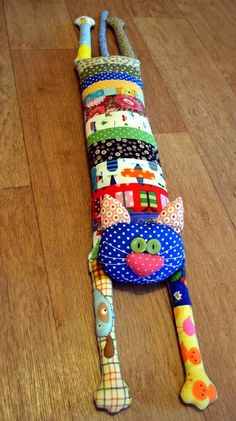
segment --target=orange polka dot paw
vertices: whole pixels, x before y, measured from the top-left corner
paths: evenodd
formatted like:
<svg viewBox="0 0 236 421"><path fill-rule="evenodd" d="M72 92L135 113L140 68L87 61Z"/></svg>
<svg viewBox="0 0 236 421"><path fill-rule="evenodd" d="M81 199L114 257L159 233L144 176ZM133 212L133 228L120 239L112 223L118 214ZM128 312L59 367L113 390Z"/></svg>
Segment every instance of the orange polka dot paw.
<svg viewBox="0 0 236 421"><path fill-rule="evenodd" d="M208 405L212 403L216 400L218 396L217 391L215 387L209 379L205 373L202 367L202 377L199 372L196 372L194 377L191 375L187 376L187 379L182 389L181 393L181 397L183 401L187 404L191 404L203 411Z"/></svg>
<svg viewBox="0 0 236 421"><path fill-rule="evenodd" d="M198 348L194 347L193 347L188 350L184 344L184 342L181 342L181 352L183 359L184 362L189 361L193 364L196 365L201 364L202 361L201 354Z"/></svg>

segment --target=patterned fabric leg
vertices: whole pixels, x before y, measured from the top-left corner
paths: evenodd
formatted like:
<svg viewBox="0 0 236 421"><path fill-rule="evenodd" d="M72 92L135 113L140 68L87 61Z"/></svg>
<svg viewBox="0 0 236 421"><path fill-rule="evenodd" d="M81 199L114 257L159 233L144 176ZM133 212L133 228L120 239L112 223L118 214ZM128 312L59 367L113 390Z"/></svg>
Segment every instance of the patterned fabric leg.
<svg viewBox="0 0 236 421"><path fill-rule="evenodd" d="M97 408L104 409L111 413L116 413L130 406L132 402L132 397L128 387L122 378L117 350L117 346L115 330L115 322L113 306L112 283L110 279L104 272L100 263L96 260L89 260L89 266L92 277L93 284L94 304L94 308L96 320L96 332L99 351L102 379L97 391L94 393L94 400Z"/></svg>
<svg viewBox="0 0 236 421"><path fill-rule="evenodd" d="M116 38L121 55L127 56L130 57L135 57L135 55L128 38L124 30L125 24L123 20L117 17L108 17L107 22L113 29L115 33Z"/></svg>
<svg viewBox="0 0 236 421"><path fill-rule="evenodd" d="M181 351L182 359L185 367L186 379L181 392L181 399L187 404L192 404L203 411L209 404L214 402L217 398L217 392L215 387L205 372L196 332L193 315L188 289L186 283L184 270L180 270L169 279L169 286L170 294L173 308L176 327Z"/></svg>

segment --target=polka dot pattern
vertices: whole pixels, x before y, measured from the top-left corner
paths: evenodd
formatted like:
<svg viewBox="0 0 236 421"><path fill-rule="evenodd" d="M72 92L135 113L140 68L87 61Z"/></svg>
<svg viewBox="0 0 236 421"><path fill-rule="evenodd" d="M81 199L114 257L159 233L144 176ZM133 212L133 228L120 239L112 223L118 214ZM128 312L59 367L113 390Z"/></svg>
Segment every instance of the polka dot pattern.
<svg viewBox="0 0 236 421"><path fill-rule="evenodd" d="M151 134L139 129L126 127L120 127L116 128L113 128L101 130L90 135L88 139L87 138L88 144L89 146L96 142L103 140L118 138L127 138L141 140L152 145L156 147L156 142L155 137Z"/></svg>
<svg viewBox="0 0 236 421"><path fill-rule="evenodd" d="M140 284L145 284L154 283L162 281L177 271L183 265L184 259L184 248L181 236L175 232L172 228L154 223L119 223L106 229L102 236L99 252L99 259L106 273L114 280L121 282ZM132 240L137 237L144 238L146 242L151 239L157 239L161 244L161 248L158 254L164 259L163 266L157 271L145 277L137 275L128 265L126 261L128 255L132 252L130 244Z"/></svg>
<svg viewBox="0 0 236 421"><path fill-rule="evenodd" d="M102 140L99 142L95 142L91 145L89 147L88 151L90 163L91 168L102 162L114 160L114 159L129 158L141 159L145 161L156 162L160 163L157 147L154 147L153 145L145 143L144 141L134 139L118 138L112 139Z"/></svg>
<svg viewBox="0 0 236 421"><path fill-rule="evenodd" d="M129 74L141 80L142 79L140 69L135 66L128 66L124 64L111 64L110 62L109 67L109 71L112 72L116 72ZM80 74L80 81L81 83L87 78L95 74L105 73L108 69L108 65L106 64L95 64L97 65L89 66L83 70Z"/></svg>
<svg viewBox="0 0 236 421"><path fill-rule="evenodd" d="M94 71L94 66L98 67L99 66L105 66L106 69L110 68L110 66L127 66L132 69L136 69L140 72L140 62L138 59L134 58L117 55L113 55L113 56L106 57L102 57L90 58L77 61L75 59L75 63L79 74L83 74L89 69L91 69L93 75Z"/></svg>
<svg viewBox="0 0 236 421"><path fill-rule="evenodd" d="M177 233L179 233L183 230L184 224L184 210L182 198L178 197L178 198L168 204L161 212L157 220L158 223L162 223L163 225L167 225L172 227Z"/></svg>
<svg viewBox="0 0 236 421"><path fill-rule="evenodd" d="M106 194L102 202L101 211L101 225L103 229L105 229L111 226L120 222L123 222L130 223L130 216L126 208L122 205L120 201Z"/></svg>
<svg viewBox="0 0 236 421"><path fill-rule="evenodd" d="M110 80L122 80L131 82L135 83L141 88L143 88L143 84L141 80L131 75L126 73L112 72L107 72L103 73L95 74L86 79L81 85L81 89L82 91L92 84L99 81Z"/></svg>
<svg viewBox="0 0 236 421"><path fill-rule="evenodd" d="M144 253L131 253L127 256L126 261L127 265L133 270L133 272L142 278L145 278L154 273L158 271L157 270L161 268L163 263L163 259L161 256L155 255L151 255Z"/></svg>

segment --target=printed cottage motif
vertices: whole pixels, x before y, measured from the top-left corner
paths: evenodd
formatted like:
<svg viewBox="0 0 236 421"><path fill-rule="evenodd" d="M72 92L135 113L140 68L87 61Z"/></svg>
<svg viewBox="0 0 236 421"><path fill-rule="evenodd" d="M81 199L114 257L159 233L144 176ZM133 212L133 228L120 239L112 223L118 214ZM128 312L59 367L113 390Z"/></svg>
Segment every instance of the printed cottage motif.
<svg viewBox="0 0 236 421"><path fill-rule="evenodd" d="M94 22L90 17L77 18L76 23L80 28L80 45L75 63L80 79L88 153L91 168L93 213L93 249L89 256L89 266L93 282L94 307L96 322L96 332L100 356L102 379L94 398L96 406L114 414L128 407L132 401L131 393L121 374L117 350L112 290L112 281L133 284L147 284L167 281L174 313L180 348L186 373L186 378L181 393L182 400L187 404L193 404L199 409L204 409L217 399L217 390L205 372L197 338L191 303L185 275L185 257L183 241L181 235L184 225L184 213L183 202L181 198L170 201L159 158L157 146L146 113L140 67L140 62L136 58L124 30L124 22L117 18L108 18L108 12L102 12L101 17L99 39L102 57L91 58L91 46L90 29ZM109 56L106 38L106 21L111 26L115 33L121 56Z"/></svg>

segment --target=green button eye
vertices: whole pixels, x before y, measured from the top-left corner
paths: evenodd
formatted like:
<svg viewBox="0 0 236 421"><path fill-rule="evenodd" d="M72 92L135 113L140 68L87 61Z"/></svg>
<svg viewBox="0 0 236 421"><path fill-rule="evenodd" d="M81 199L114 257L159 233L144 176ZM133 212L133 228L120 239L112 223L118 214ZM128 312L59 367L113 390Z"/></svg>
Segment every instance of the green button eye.
<svg viewBox="0 0 236 421"><path fill-rule="evenodd" d="M147 246L147 251L151 254L158 254L161 248L161 244L158 240L154 239L152 239L148 241Z"/></svg>
<svg viewBox="0 0 236 421"><path fill-rule="evenodd" d="M135 238L131 241L131 248L133 252L137 253L141 253L145 251L146 249L146 242L143 238L139 237Z"/></svg>

